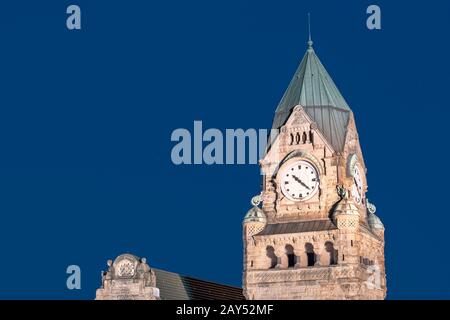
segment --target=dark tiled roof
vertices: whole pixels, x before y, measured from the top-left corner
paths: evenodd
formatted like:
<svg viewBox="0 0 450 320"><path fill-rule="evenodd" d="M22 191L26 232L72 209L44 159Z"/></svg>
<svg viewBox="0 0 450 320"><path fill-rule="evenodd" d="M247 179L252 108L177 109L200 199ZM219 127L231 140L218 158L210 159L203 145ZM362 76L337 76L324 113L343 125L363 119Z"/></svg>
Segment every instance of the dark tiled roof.
<svg viewBox="0 0 450 320"><path fill-rule="evenodd" d="M308 221L298 222L284 223L268 224L258 235L268 235L281 234L296 233L307 232L320 231L333 230L338 228L329 220L317 220L313 221Z"/></svg>
<svg viewBox="0 0 450 320"><path fill-rule="evenodd" d="M162 300L243 300L245 299L242 293L242 288L235 287L197 279L180 275L178 274L157 269L153 269L156 275L156 285L160 290L160 296Z"/></svg>

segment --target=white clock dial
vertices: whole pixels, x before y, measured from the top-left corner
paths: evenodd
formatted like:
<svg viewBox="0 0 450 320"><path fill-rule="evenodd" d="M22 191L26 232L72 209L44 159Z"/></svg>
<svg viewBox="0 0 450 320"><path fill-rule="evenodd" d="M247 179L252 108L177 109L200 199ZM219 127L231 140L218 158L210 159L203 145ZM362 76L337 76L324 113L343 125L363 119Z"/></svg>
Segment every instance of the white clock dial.
<svg viewBox="0 0 450 320"><path fill-rule="evenodd" d="M361 203L363 196L363 185L362 176L358 165L355 165L353 174L354 180L354 184L352 187L352 193L355 201L359 204Z"/></svg>
<svg viewBox="0 0 450 320"><path fill-rule="evenodd" d="M352 187L352 195L354 199L354 200L357 204L361 204L361 200L362 200L360 193L357 186L355 185L357 184L353 184Z"/></svg>
<svg viewBox="0 0 450 320"><path fill-rule="evenodd" d="M281 188L284 195L291 200L296 201L303 201L312 197L317 192L319 185L319 176L316 169L312 164L306 161L298 161L292 164L291 164L284 169L281 174Z"/></svg>

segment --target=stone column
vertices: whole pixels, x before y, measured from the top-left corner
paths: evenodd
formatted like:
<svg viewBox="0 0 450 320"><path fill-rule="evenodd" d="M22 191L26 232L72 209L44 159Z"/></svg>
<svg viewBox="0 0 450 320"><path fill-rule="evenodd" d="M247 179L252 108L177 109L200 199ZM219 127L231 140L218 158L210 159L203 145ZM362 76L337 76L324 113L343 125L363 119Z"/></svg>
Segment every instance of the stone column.
<svg viewBox="0 0 450 320"><path fill-rule="evenodd" d="M307 260L306 254L304 248L304 244L300 244L300 246L294 248L294 252L296 259L296 263L294 267L296 268L300 268L306 266Z"/></svg>
<svg viewBox="0 0 450 320"><path fill-rule="evenodd" d="M287 257L285 253L285 249L282 247L276 247L275 250L275 254L277 258L277 264L275 268L280 269L287 268Z"/></svg>
<svg viewBox="0 0 450 320"><path fill-rule="evenodd" d="M322 266L322 262L321 259L323 255L324 248L322 247L324 246L319 243L315 242L314 244L315 262L314 266Z"/></svg>

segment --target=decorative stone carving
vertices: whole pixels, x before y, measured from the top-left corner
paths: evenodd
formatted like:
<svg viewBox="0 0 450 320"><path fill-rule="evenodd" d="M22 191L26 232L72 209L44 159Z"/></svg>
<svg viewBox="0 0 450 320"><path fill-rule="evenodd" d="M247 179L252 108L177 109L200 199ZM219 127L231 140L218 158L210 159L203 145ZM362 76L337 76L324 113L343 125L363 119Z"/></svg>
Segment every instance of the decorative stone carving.
<svg viewBox="0 0 450 320"><path fill-rule="evenodd" d="M296 110L295 112L294 110L294 118L290 125L293 127L297 127L302 125L309 124L309 122L300 110Z"/></svg>
<svg viewBox="0 0 450 320"><path fill-rule="evenodd" d="M136 259L132 259L127 256L122 256L115 260L115 267L114 267L116 271L115 276L118 278L124 278L122 279L133 278L136 274L136 269L137 263ZM122 259L120 260L118 262L118 259Z"/></svg>
<svg viewBox="0 0 450 320"><path fill-rule="evenodd" d="M108 271L102 273L102 284L96 293L96 300L159 300L159 290L156 286L156 277L154 272L149 266L145 258L139 258L130 254L122 254L116 258L113 263L111 259L107 261Z"/></svg>

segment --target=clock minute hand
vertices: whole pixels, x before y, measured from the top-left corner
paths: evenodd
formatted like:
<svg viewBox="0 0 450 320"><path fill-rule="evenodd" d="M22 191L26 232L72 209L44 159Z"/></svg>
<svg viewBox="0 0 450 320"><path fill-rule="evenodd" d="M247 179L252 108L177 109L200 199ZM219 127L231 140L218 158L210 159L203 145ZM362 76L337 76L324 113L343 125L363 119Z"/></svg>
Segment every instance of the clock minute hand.
<svg viewBox="0 0 450 320"><path fill-rule="evenodd" d="M292 175L294 179L298 182L303 186L307 188L309 190L311 189L297 177L298 176Z"/></svg>
<svg viewBox="0 0 450 320"><path fill-rule="evenodd" d="M293 175L292 176L294 179L295 180L301 184L302 182L301 181L297 176Z"/></svg>
<svg viewBox="0 0 450 320"><path fill-rule="evenodd" d="M300 182L303 186L309 190L310 190L310 187L308 186L304 183L300 181Z"/></svg>

